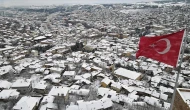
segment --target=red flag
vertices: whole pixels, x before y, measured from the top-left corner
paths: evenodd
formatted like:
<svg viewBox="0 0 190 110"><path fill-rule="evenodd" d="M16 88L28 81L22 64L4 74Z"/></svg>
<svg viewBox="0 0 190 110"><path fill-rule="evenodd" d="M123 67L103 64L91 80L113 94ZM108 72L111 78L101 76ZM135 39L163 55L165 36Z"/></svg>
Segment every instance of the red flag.
<svg viewBox="0 0 190 110"><path fill-rule="evenodd" d="M178 57L180 54L181 43L182 43L185 30L183 30L178 32L166 35L153 37L142 37L140 38L139 49L136 54L136 58L140 57L138 56L143 56L159 61L175 67L176 67L178 59Z"/></svg>

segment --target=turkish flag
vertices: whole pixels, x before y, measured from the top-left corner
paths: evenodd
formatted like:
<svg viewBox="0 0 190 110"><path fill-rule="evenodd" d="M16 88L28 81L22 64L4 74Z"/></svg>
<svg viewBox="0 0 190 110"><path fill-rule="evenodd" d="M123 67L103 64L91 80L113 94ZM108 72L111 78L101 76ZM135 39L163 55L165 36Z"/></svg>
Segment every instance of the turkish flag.
<svg viewBox="0 0 190 110"><path fill-rule="evenodd" d="M180 51L181 45L184 37L185 30L183 30L178 32L166 35L153 37L146 37L144 36L140 38L139 49L136 54L136 58L140 57L138 56L143 56L159 61L175 67L176 67L178 60L178 56L180 55Z"/></svg>

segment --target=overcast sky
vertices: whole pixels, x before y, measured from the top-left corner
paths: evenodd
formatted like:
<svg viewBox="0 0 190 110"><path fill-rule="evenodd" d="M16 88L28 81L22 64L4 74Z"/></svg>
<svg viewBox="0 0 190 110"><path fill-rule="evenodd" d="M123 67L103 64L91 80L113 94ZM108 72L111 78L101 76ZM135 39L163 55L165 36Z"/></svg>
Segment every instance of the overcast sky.
<svg viewBox="0 0 190 110"><path fill-rule="evenodd" d="M32 5L54 5L69 4L67 3L74 4L88 4L103 3L131 3L145 1L155 1L153 0L0 0L0 5L7 6L20 6L27 5L25 6Z"/></svg>

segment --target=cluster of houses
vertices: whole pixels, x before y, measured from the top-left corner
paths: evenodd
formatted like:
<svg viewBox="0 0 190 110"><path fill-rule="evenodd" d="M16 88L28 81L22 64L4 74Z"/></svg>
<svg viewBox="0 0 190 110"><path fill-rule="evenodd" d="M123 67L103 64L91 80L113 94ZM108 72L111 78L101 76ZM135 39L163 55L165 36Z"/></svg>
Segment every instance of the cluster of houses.
<svg viewBox="0 0 190 110"><path fill-rule="evenodd" d="M131 12L127 12L132 6L117 5L76 5L62 8L66 11L51 13L42 8L33 8L4 10L0 17L0 109L5 110L11 109L16 110L104 110L127 109L132 106L139 106L143 107L151 106L166 110L169 109L172 96L174 91L175 81L177 74L177 70L170 66L148 58L142 57L136 60L135 55L138 48L139 36L144 36L151 37L175 32L185 27L189 28L187 23L190 21L190 9L188 5L182 6L178 6L162 5L162 9L156 8L137 10ZM187 44L185 54L183 59L182 68L179 78L179 87L187 89L182 89L178 88L175 103L175 108L184 108L184 110L189 110L189 102L190 98L186 97L190 93L188 88L190 88L189 53L189 44ZM4 106L7 102L11 102L10 107ZM190 34L187 30L187 38ZM181 12L186 13L184 17Z"/></svg>

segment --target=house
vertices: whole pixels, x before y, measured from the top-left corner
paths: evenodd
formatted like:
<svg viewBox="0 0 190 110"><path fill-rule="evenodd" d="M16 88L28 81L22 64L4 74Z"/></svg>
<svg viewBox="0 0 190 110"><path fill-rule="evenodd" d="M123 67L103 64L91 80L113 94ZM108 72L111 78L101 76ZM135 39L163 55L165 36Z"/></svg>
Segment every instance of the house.
<svg viewBox="0 0 190 110"><path fill-rule="evenodd" d="M35 92L43 94L47 93L47 89L48 85L47 86L46 81L41 81L37 83L33 88Z"/></svg>
<svg viewBox="0 0 190 110"><path fill-rule="evenodd" d="M38 52L37 50L31 50L31 55L35 57L37 57L39 53Z"/></svg>
<svg viewBox="0 0 190 110"><path fill-rule="evenodd" d="M18 98L20 94L19 91L18 93L16 89L4 89L6 90L2 90L0 93L0 100L14 100L18 99Z"/></svg>
<svg viewBox="0 0 190 110"><path fill-rule="evenodd" d="M19 79L14 82L12 84L11 88L14 89L18 89L16 90L23 94L26 93L30 92L32 88L32 86L30 82L30 81L23 79Z"/></svg>
<svg viewBox="0 0 190 110"><path fill-rule="evenodd" d="M104 78L101 82L101 86L104 87L108 87L110 85L111 81L110 79L106 77L107 78Z"/></svg>
<svg viewBox="0 0 190 110"><path fill-rule="evenodd" d="M116 92L108 88L99 87L101 88L98 88L97 92L97 96L101 96L102 97L106 95L109 91L111 91Z"/></svg>
<svg viewBox="0 0 190 110"><path fill-rule="evenodd" d="M91 90L85 89L81 89L77 90L75 89L71 89L69 92L69 93L78 95L83 96L88 96L90 91Z"/></svg>
<svg viewBox="0 0 190 110"><path fill-rule="evenodd" d="M65 71L62 76L62 77L66 79L73 80L76 74L76 72L74 71Z"/></svg>
<svg viewBox="0 0 190 110"><path fill-rule="evenodd" d="M157 87L161 80L161 76L155 76L151 78L151 86L153 87Z"/></svg>
<svg viewBox="0 0 190 110"><path fill-rule="evenodd" d="M182 88L177 88L176 91L176 93L174 101L174 105L172 109L173 110L190 110L190 89Z"/></svg>
<svg viewBox="0 0 190 110"><path fill-rule="evenodd" d="M144 101L145 102L153 106L161 107L160 100L156 98L152 97L145 96Z"/></svg>
<svg viewBox="0 0 190 110"><path fill-rule="evenodd" d="M123 84L121 84L123 90L124 90L128 93L130 93L134 91L134 88Z"/></svg>
<svg viewBox="0 0 190 110"><path fill-rule="evenodd" d="M46 37L44 36L37 36L39 37L35 37L34 40L34 41L38 41L39 42L46 39Z"/></svg>
<svg viewBox="0 0 190 110"><path fill-rule="evenodd" d="M48 81L48 80L52 82L53 83L58 84L61 80L61 75L58 73L51 73L53 74L46 75L43 79Z"/></svg>
<svg viewBox="0 0 190 110"><path fill-rule="evenodd" d="M122 88L121 84L118 82L112 82L111 87L111 88L117 92L121 92L120 91Z"/></svg>
<svg viewBox="0 0 190 110"><path fill-rule="evenodd" d="M123 68L118 68L118 69L114 71L114 75L124 78L136 80L140 80L141 79L143 75L140 73L133 71L128 70Z"/></svg>
<svg viewBox="0 0 190 110"><path fill-rule="evenodd" d="M42 100L40 105L39 110L58 110L58 106L55 102L54 104L55 98L54 96L44 96Z"/></svg>
<svg viewBox="0 0 190 110"><path fill-rule="evenodd" d="M41 97L35 97L25 96L23 97L14 105L13 110L36 110L37 109L41 99L43 98Z"/></svg>
<svg viewBox="0 0 190 110"><path fill-rule="evenodd" d="M5 89L9 89L11 86L13 84L5 80L0 80L0 90Z"/></svg>
<svg viewBox="0 0 190 110"><path fill-rule="evenodd" d="M53 86L48 95L53 96L57 99L59 100L60 99L64 99L65 101L68 100L69 96L69 92L70 88L69 87L57 86Z"/></svg>
<svg viewBox="0 0 190 110"><path fill-rule="evenodd" d="M79 110L95 110L106 109L110 109L113 105L113 101L112 103L111 99L107 98L103 98L99 100L88 101L90 102L83 102L85 101L78 102L78 104Z"/></svg>
<svg viewBox="0 0 190 110"><path fill-rule="evenodd" d="M6 65L8 66L4 66L0 67L0 77L6 77L7 74L12 73L13 73L13 67L10 65Z"/></svg>
<svg viewBox="0 0 190 110"><path fill-rule="evenodd" d="M63 68L55 67L51 67L50 70L50 72L54 73L58 73L61 74L62 73L64 69Z"/></svg>

